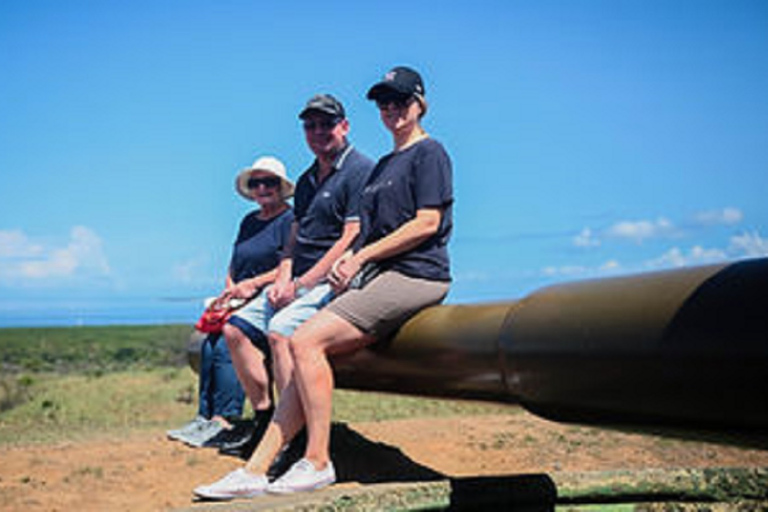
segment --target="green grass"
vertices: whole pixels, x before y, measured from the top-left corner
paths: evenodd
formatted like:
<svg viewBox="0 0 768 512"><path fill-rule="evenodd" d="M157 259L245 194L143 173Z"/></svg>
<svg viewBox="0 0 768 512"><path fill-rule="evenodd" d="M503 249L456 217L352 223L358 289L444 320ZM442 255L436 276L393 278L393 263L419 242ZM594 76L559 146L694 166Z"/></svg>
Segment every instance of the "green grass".
<svg viewBox="0 0 768 512"><path fill-rule="evenodd" d="M27 390L28 400L0 413L0 444L22 444L38 442L51 442L92 436L113 434L122 435L130 431L155 430L162 432L169 428L180 426L195 415L197 403L197 375L187 368L167 368L161 369L125 371L99 375L70 375L40 374L32 378ZM475 402L432 399L377 393L337 390L334 396L334 420L342 422L380 421L405 418L487 414L509 414L517 412L518 408L508 406Z"/></svg>
<svg viewBox="0 0 768 512"><path fill-rule="evenodd" d="M47 328L22 328L0 329L0 363L3 375L21 372L92 373L114 372L129 369L143 369L173 366L178 367L186 365L186 345L193 327L185 325L163 325L159 326L126 326Z"/></svg>
<svg viewBox="0 0 768 512"><path fill-rule="evenodd" d="M0 357L4 364L0 378L0 444L17 443L49 442L102 435L123 435L131 431L150 430L161 432L181 425L196 415L197 406L197 375L187 367L186 347L191 328L186 326L153 326L149 327L99 327L28 329L0 329ZM475 402L432 399L387 394L338 390L334 396L334 420L342 422L380 421L403 418L488 414L510 414L519 411L515 407Z"/></svg>
<svg viewBox="0 0 768 512"><path fill-rule="evenodd" d="M27 390L28 399L0 413L0 443L47 442L105 433L121 434L131 430L178 426L195 416L196 376L187 368L159 369L125 371L99 375L72 375L40 374L35 376Z"/></svg>

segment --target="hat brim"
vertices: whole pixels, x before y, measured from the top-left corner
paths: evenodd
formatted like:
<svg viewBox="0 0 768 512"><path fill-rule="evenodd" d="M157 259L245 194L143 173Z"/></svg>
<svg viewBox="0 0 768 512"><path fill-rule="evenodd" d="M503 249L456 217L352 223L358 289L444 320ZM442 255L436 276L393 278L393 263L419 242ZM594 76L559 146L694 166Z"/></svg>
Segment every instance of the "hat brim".
<svg viewBox="0 0 768 512"><path fill-rule="evenodd" d="M326 108L313 106L304 109L299 115L298 117L303 120L307 118L311 113L318 113L329 116L334 117L343 117L338 114L338 112L330 107Z"/></svg>
<svg viewBox="0 0 768 512"><path fill-rule="evenodd" d="M393 82L380 82L370 88L366 96L370 100L375 100L381 96L394 93L406 96L410 96L414 93L410 89Z"/></svg>
<svg viewBox="0 0 768 512"><path fill-rule="evenodd" d="M241 196L250 201L255 201L250 193L250 189L247 184L252 172L257 171L261 171L272 175L281 179L281 197L284 201L290 198L294 195L294 184L282 177L268 170L248 167L242 170L238 175L236 179L236 189Z"/></svg>

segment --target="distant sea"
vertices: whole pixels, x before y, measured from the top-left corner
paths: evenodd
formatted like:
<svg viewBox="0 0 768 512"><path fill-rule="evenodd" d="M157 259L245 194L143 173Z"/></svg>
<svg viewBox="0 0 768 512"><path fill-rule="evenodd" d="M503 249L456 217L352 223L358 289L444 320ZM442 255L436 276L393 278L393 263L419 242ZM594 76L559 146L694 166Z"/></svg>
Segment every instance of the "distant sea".
<svg viewBox="0 0 768 512"><path fill-rule="evenodd" d="M202 311L202 298L122 298L120 299L20 299L16 300L0 299L0 328L21 327L48 327L59 326L64 327L87 326L123 325L190 324L194 324Z"/></svg>

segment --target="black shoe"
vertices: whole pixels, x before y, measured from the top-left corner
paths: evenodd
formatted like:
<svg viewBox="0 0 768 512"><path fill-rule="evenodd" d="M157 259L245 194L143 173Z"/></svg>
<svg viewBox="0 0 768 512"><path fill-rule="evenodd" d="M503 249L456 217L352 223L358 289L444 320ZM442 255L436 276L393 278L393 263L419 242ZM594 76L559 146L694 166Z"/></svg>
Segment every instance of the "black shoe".
<svg viewBox="0 0 768 512"><path fill-rule="evenodd" d="M305 427L297 433L297 434L278 454L268 470L267 475L270 480L274 479L286 472L292 465L302 458L305 452L307 443L307 432Z"/></svg>
<svg viewBox="0 0 768 512"><path fill-rule="evenodd" d="M256 411L252 422L252 431L249 435L230 443L224 443L219 448L219 453L223 455L235 456L245 460L249 459L258 444L261 440L272 417L274 410L271 408L265 411Z"/></svg>
<svg viewBox="0 0 768 512"><path fill-rule="evenodd" d="M203 447L220 448L224 445L241 442L250 437L255 428L254 420L240 420L235 422L233 427L228 429L224 429L203 444Z"/></svg>

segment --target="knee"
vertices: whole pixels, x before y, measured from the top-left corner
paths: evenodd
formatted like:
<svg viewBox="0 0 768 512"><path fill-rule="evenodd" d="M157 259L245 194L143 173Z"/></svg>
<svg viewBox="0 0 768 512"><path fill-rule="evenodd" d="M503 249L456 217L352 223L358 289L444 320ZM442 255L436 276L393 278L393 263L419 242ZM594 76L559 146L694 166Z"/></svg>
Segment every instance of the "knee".
<svg viewBox="0 0 768 512"><path fill-rule="evenodd" d="M225 324L222 330L223 335L229 348L232 349L236 348L243 344L247 338L240 329L230 324Z"/></svg>
<svg viewBox="0 0 768 512"><path fill-rule="evenodd" d="M315 357L320 345L313 337L304 336L300 333L296 332L292 337L287 340L287 349L291 357L296 361L306 360L308 358Z"/></svg>
<svg viewBox="0 0 768 512"><path fill-rule="evenodd" d="M274 358L284 359L290 357L289 344L289 338L283 336L272 332L268 334L269 347Z"/></svg>

